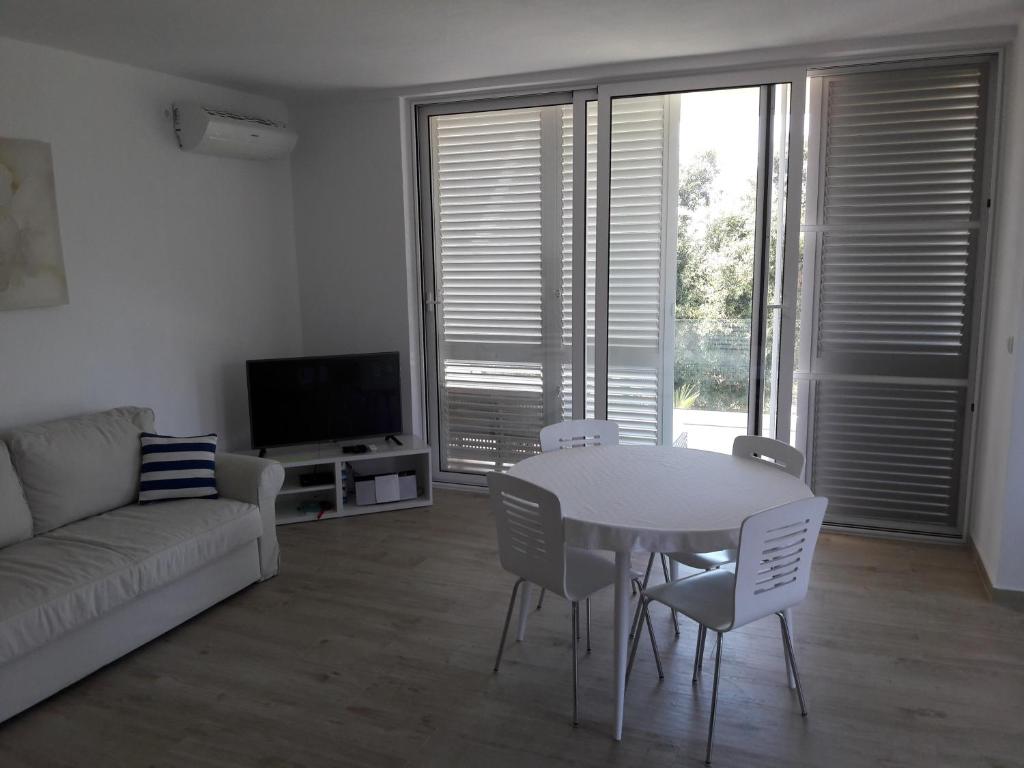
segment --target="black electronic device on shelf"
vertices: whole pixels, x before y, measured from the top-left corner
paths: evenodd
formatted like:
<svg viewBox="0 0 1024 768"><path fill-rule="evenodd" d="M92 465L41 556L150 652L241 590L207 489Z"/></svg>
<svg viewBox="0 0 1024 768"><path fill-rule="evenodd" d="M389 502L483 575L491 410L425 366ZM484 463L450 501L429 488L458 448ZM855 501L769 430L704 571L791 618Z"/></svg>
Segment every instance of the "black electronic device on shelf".
<svg viewBox="0 0 1024 768"><path fill-rule="evenodd" d="M333 471L315 471L306 473L299 475L299 483L301 487L305 487L325 485L329 485L334 483L334 475Z"/></svg>

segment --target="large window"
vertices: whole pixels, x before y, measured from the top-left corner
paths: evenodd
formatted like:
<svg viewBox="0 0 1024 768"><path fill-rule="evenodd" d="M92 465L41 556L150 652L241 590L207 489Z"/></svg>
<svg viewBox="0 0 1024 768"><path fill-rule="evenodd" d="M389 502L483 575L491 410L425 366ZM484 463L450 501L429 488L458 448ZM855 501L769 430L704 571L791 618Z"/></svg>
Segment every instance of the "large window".
<svg viewBox="0 0 1024 768"><path fill-rule="evenodd" d="M539 428L564 418L596 416L617 420L623 442L728 450L733 435L745 432L765 374L759 366L765 339L761 286L769 253L767 213L773 199L770 155L788 136L774 132L776 86L754 86L745 89L616 95L608 112L606 206L600 209L601 155L599 93L421 108L419 126L424 261L430 431L441 479L461 480L506 467L539 450Z"/></svg>
<svg viewBox="0 0 1024 768"><path fill-rule="evenodd" d="M472 483L539 450L539 429L564 418L613 418L625 442L728 451L737 434L762 434L795 444L807 455L806 480L830 501L828 523L844 526L956 536L962 532L966 445L970 444L981 266L987 229L986 172L992 133L990 57L964 57L806 72L799 68L599 86L597 90L506 101L421 107L418 126L430 434L440 478Z"/></svg>

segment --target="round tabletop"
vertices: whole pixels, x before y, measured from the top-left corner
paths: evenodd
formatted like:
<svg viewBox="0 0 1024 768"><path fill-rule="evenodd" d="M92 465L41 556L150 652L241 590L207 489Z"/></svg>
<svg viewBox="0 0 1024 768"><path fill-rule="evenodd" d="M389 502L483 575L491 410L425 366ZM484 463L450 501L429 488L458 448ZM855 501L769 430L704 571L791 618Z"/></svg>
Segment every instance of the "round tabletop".
<svg viewBox="0 0 1024 768"><path fill-rule="evenodd" d="M742 520L758 511L813 496L809 488L799 479L764 461L698 450L663 446L612 445L566 449L535 455L513 466L508 473L536 484L556 494L561 502L567 544L576 547L617 551L680 552L703 552L737 547Z"/></svg>

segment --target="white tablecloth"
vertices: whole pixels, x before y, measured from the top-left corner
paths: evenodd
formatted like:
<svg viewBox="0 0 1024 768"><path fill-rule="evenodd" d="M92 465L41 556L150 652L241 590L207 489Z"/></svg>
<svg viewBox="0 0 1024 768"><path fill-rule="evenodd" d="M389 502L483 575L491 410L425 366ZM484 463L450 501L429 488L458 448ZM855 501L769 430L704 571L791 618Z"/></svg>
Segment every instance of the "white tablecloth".
<svg viewBox="0 0 1024 768"><path fill-rule="evenodd" d="M800 480L764 462L704 451L671 447L617 445L569 449L532 456L511 468L510 473L554 492L561 501L567 544L578 547L617 551L698 552L737 547L742 520L758 511L813 495L808 487Z"/></svg>

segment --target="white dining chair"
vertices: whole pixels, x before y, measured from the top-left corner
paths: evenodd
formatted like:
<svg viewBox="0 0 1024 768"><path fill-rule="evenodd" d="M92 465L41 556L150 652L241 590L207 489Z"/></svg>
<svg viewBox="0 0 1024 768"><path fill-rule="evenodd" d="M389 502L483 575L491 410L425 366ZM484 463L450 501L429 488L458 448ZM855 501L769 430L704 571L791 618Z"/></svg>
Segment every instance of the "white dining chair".
<svg viewBox="0 0 1024 768"><path fill-rule="evenodd" d="M752 435L741 435L734 439L732 450L733 456L754 460L764 461L798 478L801 478L805 459L803 454L795 448L785 443L768 437ZM736 549L726 549L710 552L675 552L668 555L670 560L698 570L711 571L736 561ZM698 637L696 653L699 658L698 667L703 665L704 647L703 638ZM792 678L787 659L787 674ZM791 616L786 619L791 621ZM678 625L676 631L678 636Z"/></svg>
<svg viewBox="0 0 1024 768"><path fill-rule="evenodd" d="M617 423L609 420L585 419L564 421L543 427L540 432L541 452L545 452L574 448L604 445L614 445L619 443L619 427Z"/></svg>
<svg viewBox="0 0 1024 768"><path fill-rule="evenodd" d="M735 437L731 455L748 459L765 461L796 477L801 477L804 463L804 456L799 450L780 441L771 438L760 436L743 435ZM668 555L670 559L693 568L701 570L712 570L736 561L736 549L727 549L713 552L694 553L684 552L675 552Z"/></svg>
<svg viewBox="0 0 1024 768"><path fill-rule="evenodd" d="M748 517L742 524L735 570L715 569L647 589L641 594L641 618L647 620L650 602L660 602L698 622L701 637L710 629L716 633L715 668L705 764L710 766L724 636L728 632L773 614L779 617L784 651L794 678L802 715L808 715L802 690L786 612L806 598L814 552L827 504L825 497L814 497L771 508ZM627 679L635 658L639 637L633 639L627 674ZM692 683L697 684L699 664L695 657Z"/></svg>
<svg viewBox="0 0 1024 768"><path fill-rule="evenodd" d="M545 453L566 449L605 445L616 445L619 441L619 427L617 423L609 420L585 419L581 420L568 420L548 425L542 428L540 434L541 453ZM543 588L538 596L537 611L542 608L545 593Z"/></svg>
<svg viewBox="0 0 1024 768"><path fill-rule="evenodd" d="M563 522L559 499L552 493L530 482L501 473L490 473L488 477L491 509L496 523L499 559L503 568L518 577L513 587L493 671L498 672L518 589L525 582L536 584L570 601L573 684L573 725L578 724L578 642L580 635L579 603L585 600L587 615L587 649L590 650L590 595L616 582L615 563L594 552L565 546ZM652 627L648 618L648 631L661 674L660 660Z"/></svg>

